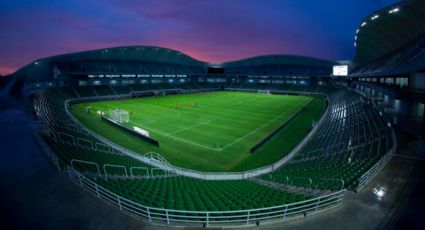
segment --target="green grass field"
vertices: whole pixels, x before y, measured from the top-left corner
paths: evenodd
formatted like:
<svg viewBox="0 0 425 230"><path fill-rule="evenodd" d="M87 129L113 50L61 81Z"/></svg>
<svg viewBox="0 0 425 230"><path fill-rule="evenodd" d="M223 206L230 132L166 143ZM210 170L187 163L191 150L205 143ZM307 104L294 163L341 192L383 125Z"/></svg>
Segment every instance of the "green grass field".
<svg viewBox="0 0 425 230"><path fill-rule="evenodd" d="M84 125L110 140L122 146L142 154L152 151L159 153L173 165L203 171L242 171L267 165L276 161L288 153L309 131L313 121L317 121L325 108L324 99L305 96L265 95L252 93L230 92L213 92L208 93L173 95L122 100L114 100L75 104L71 106L71 111ZM160 147L156 147L109 124L99 119L98 110L105 112L117 108L131 112L130 122L124 126L131 127L135 126L148 130L151 137L160 142ZM271 140L253 154L249 152L251 148L272 132L286 122L305 107L303 111ZM88 114L84 111L89 105L92 111Z"/></svg>

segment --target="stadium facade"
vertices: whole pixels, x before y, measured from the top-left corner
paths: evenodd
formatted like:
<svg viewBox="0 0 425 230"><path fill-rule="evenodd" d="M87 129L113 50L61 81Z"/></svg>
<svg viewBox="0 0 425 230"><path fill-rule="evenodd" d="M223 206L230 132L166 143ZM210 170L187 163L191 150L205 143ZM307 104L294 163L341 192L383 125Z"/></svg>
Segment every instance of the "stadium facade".
<svg viewBox="0 0 425 230"><path fill-rule="evenodd" d="M424 106L425 102L425 24L423 20L425 13L425 1L403 1L397 4L375 12L361 22L355 35L356 57L349 61L333 61L308 57L285 55L269 55L222 63L209 63L200 61L178 51L165 48L142 46L117 47L62 55L39 59L25 66L14 73L2 79L2 91L25 99L30 102L37 126L36 138L58 169L67 173L73 181L108 202L149 222L181 226L218 226L251 225L283 221L289 218L309 215L344 204L344 193L351 191L357 192L364 188L394 156L397 144L394 126L416 135L423 135L425 130ZM273 94L320 95L327 99L327 108L318 123L288 157L270 166L234 174L228 173L201 172L175 167L159 154L137 155L126 149L103 138L78 122L68 111L68 105L78 102L146 96L161 94L214 91L218 90L256 92L266 90ZM334 77L332 71L334 65L348 65L348 76Z"/></svg>

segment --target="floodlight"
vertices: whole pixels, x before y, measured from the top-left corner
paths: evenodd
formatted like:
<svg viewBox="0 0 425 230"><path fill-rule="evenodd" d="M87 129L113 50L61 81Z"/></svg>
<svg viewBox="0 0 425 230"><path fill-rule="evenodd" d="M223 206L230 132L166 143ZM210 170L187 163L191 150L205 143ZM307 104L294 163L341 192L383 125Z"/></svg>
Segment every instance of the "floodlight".
<svg viewBox="0 0 425 230"><path fill-rule="evenodd" d="M399 8L395 8L391 10L387 13L393 14L391 13L397 13L399 10Z"/></svg>

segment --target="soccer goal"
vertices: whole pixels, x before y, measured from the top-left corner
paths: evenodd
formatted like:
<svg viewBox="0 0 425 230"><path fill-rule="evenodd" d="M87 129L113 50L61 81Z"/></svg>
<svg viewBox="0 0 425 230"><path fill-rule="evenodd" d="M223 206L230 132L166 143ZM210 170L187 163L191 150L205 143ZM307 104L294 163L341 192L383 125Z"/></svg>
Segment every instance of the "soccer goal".
<svg viewBox="0 0 425 230"><path fill-rule="evenodd" d="M270 90L258 90L258 94L260 94L271 95L271 94Z"/></svg>
<svg viewBox="0 0 425 230"><path fill-rule="evenodd" d="M129 112L128 112L124 110L119 109L109 110L110 118L111 120L121 123L128 123L129 121Z"/></svg>

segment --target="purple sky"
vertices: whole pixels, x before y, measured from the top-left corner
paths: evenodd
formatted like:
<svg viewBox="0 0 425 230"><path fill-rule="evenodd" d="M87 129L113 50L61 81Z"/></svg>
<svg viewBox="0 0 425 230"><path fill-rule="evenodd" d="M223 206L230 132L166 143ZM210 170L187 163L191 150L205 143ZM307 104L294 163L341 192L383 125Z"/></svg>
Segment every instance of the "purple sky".
<svg viewBox="0 0 425 230"><path fill-rule="evenodd" d="M179 50L195 58L205 61L220 62L267 54L296 54L336 60L351 59L354 54L353 42L356 28L364 17L379 9L398 1L392 0L257 0L151 0L144 1L116 0L95 1L91 0L56 1L38 0L0 0L0 74L7 74L38 58L59 54L114 46L133 45L150 45L161 46Z"/></svg>

